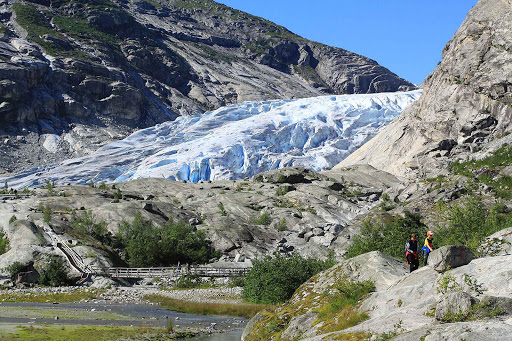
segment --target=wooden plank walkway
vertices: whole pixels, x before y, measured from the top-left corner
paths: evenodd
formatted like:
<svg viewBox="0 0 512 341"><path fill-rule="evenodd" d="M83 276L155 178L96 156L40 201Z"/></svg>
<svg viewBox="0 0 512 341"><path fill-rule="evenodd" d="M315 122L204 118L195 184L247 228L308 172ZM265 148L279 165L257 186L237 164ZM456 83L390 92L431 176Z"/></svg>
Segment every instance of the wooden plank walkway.
<svg viewBox="0 0 512 341"><path fill-rule="evenodd" d="M196 275L202 277L238 277L245 276L247 270L245 269L216 268L200 266L190 267L189 271L183 267L179 270L175 267L169 268L108 268L103 270L103 273L107 276L113 278L178 278L186 274Z"/></svg>

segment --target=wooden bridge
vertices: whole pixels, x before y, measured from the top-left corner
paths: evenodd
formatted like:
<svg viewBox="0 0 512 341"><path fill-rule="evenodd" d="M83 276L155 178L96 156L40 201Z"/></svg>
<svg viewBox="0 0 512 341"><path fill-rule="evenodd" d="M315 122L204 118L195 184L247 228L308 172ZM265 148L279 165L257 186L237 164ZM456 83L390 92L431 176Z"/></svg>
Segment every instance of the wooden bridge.
<svg viewBox="0 0 512 341"><path fill-rule="evenodd" d="M185 268L178 269L177 267L167 268L163 267L159 268L107 268L102 271L104 275L113 278L178 278L184 275L195 275L201 277L241 277L246 275L246 269L217 268L202 266L194 266L189 269Z"/></svg>

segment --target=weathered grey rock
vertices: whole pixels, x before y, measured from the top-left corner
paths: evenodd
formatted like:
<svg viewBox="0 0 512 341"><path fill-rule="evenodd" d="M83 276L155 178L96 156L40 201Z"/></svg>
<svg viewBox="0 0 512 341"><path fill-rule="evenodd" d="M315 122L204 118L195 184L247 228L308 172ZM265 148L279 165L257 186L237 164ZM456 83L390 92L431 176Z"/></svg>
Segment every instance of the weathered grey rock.
<svg viewBox="0 0 512 341"><path fill-rule="evenodd" d="M461 245L455 246L444 246L431 252L428 259L428 265L438 272L444 272L450 269L453 269L467 264L473 260L474 256L472 252L466 247Z"/></svg>
<svg viewBox="0 0 512 341"><path fill-rule="evenodd" d="M478 251L480 252L482 256L497 256L511 254L512 252L512 227L499 231L488 237L484 241Z"/></svg>
<svg viewBox="0 0 512 341"><path fill-rule="evenodd" d="M425 81L424 92L421 98L384 129L374 138L344 160L339 166L343 167L356 164L367 163L379 169L387 171L393 174L413 178L417 175L435 175L456 157L465 158L470 155L476 145L480 148L509 130L512 114L512 109L509 105L512 91L509 80L512 72L512 56L509 37L512 31L512 4L506 0L480 0L470 12L462 25L442 52L443 60ZM506 139L492 148L497 149Z"/></svg>
<svg viewBox="0 0 512 341"><path fill-rule="evenodd" d="M471 322L453 323L431 326L427 328L423 328L402 334L393 338L392 341L415 341L419 340L430 341L449 341L456 340L479 341L499 341L506 340L512 334L512 320L510 319L504 322L506 323L496 321L480 322Z"/></svg>
<svg viewBox="0 0 512 341"><path fill-rule="evenodd" d="M255 316L250 319L245 328L242 335L241 340L244 341L247 337L248 335L252 333L254 325L260 321L264 319L264 317L261 313L257 313Z"/></svg>
<svg viewBox="0 0 512 341"><path fill-rule="evenodd" d="M311 327L317 318L318 314L313 312L309 312L305 314L292 317L286 329L282 332L281 337L284 339L294 340L297 339L305 339L311 336L315 335L315 330Z"/></svg>
<svg viewBox="0 0 512 341"><path fill-rule="evenodd" d="M451 316L459 313L465 316L467 315L471 307L476 303L477 303L476 299L469 294L460 290L455 292L450 292L442 296L440 303L439 301L436 306L435 317L437 320L444 321L449 321Z"/></svg>

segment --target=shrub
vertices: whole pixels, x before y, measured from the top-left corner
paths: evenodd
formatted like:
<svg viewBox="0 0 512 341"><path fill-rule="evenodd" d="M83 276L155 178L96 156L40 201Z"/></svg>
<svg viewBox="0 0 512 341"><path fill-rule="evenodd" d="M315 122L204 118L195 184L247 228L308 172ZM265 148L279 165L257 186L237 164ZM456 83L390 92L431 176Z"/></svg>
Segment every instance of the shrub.
<svg viewBox="0 0 512 341"><path fill-rule="evenodd" d="M286 219L284 218L283 217L280 221L279 225L277 226L277 230L280 232L282 232L286 230L287 228Z"/></svg>
<svg viewBox="0 0 512 341"><path fill-rule="evenodd" d="M207 240L203 231L197 231L191 226L182 222L174 223L171 219L163 226L156 226L150 221L144 220L139 212L131 224L125 221L120 224L117 238L119 239L125 254L125 258L131 266L135 267L158 266L168 266L179 262L184 263L205 263L210 259L219 255L211 247L211 243Z"/></svg>
<svg viewBox="0 0 512 341"><path fill-rule="evenodd" d="M480 198L476 197L468 197L459 204L454 204L447 208L448 212L448 225L439 229L436 238L436 246L449 245L464 245L474 251L476 251L486 237L500 230L509 226L512 221L511 216L504 213L499 213L501 209L499 204L488 210L483 204Z"/></svg>
<svg viewBox="0 0 512 341"><path fill-rule="evenodd" d="M17 218L14 214L9 220L9 224L11 224L17 220Z"/></svg>
<svg viewBox="0 0 512 341"><path fill-rule="evenodd" d="M277 253L273 257L267 256L260 260L255 260L244 281L243 293L242 295L244 299L252 303L275 304L284 302L290 298L298 287L314 275L332 266L332 261L322 261L315 259L307 259L295 253L290 257L285 257Z"/></svg>
<svg viewBox="0 0 512 341"><path fill-rule="evenodd" d="M400 259L405 257L404 245L412 233L418 233L420 237L418 241L421 247L421 236L425 236L427 231L426 225L421 222L421 215L405 211L404 217L398 216L388 216L388 219L381 219L376 221L368 219L364 221L359 235L355 237L354 243L350 246L347 254L347 258L351 258L361 254L377 250Z"/></svg>
<svg viewBox="0 0 512 341"><path fill-rule="evenodd" d="M114 199L119 200L123 199L122 198L122 194L119 188L118 188L116 192L114 194Z"/></svg>
<svg viewBox="0 0 512 341"><path fill-rule="evenodd" d="M20 273L28 271L30 265L22 263L18 261L16 261L10 265L5 269L9 274L12 280L13 279Z"/></svg>
<svg viewBox="0 0 512 341"><path fill-rule="evenodd" d="M103 181L98 187L98 189L103 190L107 190L107 186Z"/></svg>
<svg viewBox="0 0 512 341"><path fill-rule="evenodd" d="M266 226L270 224L272 220L270 214L267 212L263 212L259 217L255 218L254 217L250 219L249 223L251 224L258 225L264 225Z"/></svg>
<svg viewBox="0 0 512 341"><path fill-rule="evenodd" d="M223 216L227 216L227 213L224 206L222 202L219 202L217 206L218 206L218 213L219 213Z"/></svg>
<svg viewBox="0 0 512 341"><path fill-rule="evenodd" d="M9 241L6 237L4 233L0 232L0 255L5 253L8 251L9 247Z"/></svg>
<svg viewBox="0 0 512 341"><path fill-rule="evenodd" d="M69 280L68 276L64 262L60 257L56 256L50 256L46 264L40 271L39 283L44 285L53 286L61 286L69 284L70 280Z"/></svg>
<svg viewBox="0 0 512 341"><path fill-rule="evenodd" d="M84 211L81 215L77 215L75 211L72 214L72 219L71 224L74 230L82 234L90 236L100 241L104 241L108 233L107 223L103 221L98 223L96 223L93 215L91 211Z"/></svg>
<svg viewBox="0 0 512 341"><path fill-rule="evenodd" d="M53 212L50 206L44 206L42 210L43 214L43 221L46 223L50 223L51 221L52 216Z"/></svg>

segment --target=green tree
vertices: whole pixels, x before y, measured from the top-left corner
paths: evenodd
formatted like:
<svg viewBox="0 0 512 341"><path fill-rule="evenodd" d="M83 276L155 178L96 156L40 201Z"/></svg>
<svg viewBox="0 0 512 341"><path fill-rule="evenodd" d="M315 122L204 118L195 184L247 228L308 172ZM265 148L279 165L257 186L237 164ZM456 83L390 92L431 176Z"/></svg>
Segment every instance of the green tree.
<svg viewBox="0 0 512 341"><path fill-rule="evenodd" d="M39 283L44 285L53 286L59 286L68 285L70 281L68 276L64 262L60 257L56 256L50 256L46 264L40 271Z"/></svg>
<svg viewBox="0 0 512 341"><path fill-rule="evenodd" d="M321 261L316 259L304 258L298 254L294 254L290 257L286 257L276 253L273 257L267 256L260 260L255 260L251 269L247 274L244 281L243 292L243 298L248 301L254 303L273 304L282 303L289 299L298 287L314 275L332 266L333 261Z"/></svg>
<svg viewBox="0 0 512 341"><path fill-rule="evenodd" d="M100 241L104 241L108 233L107 223L103 221L97 223L91 211L84 211L79 215L75 212L72 213L72 219L71 224L74 230L85 235L89 235L94 238Z"/></svg>
<svg viewBox="0 0 512 341"><path fill-rule="evenodd" d="M15 261L15 262L8 266L7 266L5 270L9 273L10 277L14 280L14 279L19 273L23 272L28 271L30 265L22 263L18 261Z"/></svg>
<svg viewBox="0 0 512 341"><path fill-rule="evenodd" d="M421 244L421 236L425 236L427 231L427 226L421 222L422 216L405 210L404 217L398 216L392 216L388 219L374 220L369 219L365 220L358 236L356 236L354 242L350 247L347 253L346 257L351 258L361 254L373 251L379 251L400 259L405 257L404 245L412 233L419 233Z"/></svg>
<svg viewBox="0 0 512 341"><path fill-rule="evenodd" d="M471 196L467 198L458 204L454 204L449 208L448 215L448 225L439 229L436 235L436 245L440 246L445 245L464 245L473 250L476 251L486 237L500 230L510 226L512 222L512 217L503 212L500 202L489 209L484 206L480 198Z"/></svg>
<svg viewBox="0 0 512 341"><path fill-rule="evenodd" d="M139 212L131 224L125 221L120 224L119 229L118 238L123 246L125 253L125 257L129 264L134 267L157 266L167 266L178 262L185 263L205 263L210 259L219 255L212 248L203 231L198 231L193 227L182 222L174 222L170 219L164 226L156 226L150 221L144 220Z"/></svg>

